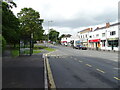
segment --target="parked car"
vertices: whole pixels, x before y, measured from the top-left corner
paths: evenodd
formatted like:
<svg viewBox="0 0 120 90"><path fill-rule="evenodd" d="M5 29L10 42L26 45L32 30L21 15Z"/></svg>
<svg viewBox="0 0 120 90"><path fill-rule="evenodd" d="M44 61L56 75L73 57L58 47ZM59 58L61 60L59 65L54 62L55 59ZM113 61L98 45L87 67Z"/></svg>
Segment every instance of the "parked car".
<svg viewBox="0 0 120 90"><path fill-rule="evenodd" d="M78 49L87 50L87 47L86 47L82 45L76 45L74 48Z"/></svg>
<svg viewBox="0 0 120 90"><path fill-rule="evenodd" d="M81 46L80 44L79 49L86 50L87 50L87 47L82 45Z"/></svg>

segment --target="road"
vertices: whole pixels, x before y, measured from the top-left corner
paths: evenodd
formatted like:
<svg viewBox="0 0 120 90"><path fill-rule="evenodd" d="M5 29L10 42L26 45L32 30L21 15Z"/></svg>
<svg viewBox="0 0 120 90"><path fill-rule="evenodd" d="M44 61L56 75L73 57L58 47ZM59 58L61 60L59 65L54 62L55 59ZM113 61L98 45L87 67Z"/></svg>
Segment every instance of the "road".
<svg viewBox="0 0 120 90"><path fill-rule="evenodd" d="M48 54L48 57L51 69L56 87L59 88L116 88L118 87L118 83L120 80L118 77L118 54L113 52L98 51L90 50L82 50L74 49L69 47L59 46L54 47L57 49L56 51Z"/></svg>

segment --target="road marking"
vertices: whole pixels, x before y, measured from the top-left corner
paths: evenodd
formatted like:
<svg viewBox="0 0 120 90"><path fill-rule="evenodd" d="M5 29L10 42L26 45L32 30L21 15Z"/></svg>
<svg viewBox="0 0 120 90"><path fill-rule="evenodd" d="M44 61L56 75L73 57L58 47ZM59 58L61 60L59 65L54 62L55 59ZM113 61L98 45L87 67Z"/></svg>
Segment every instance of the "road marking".
<svg viewBox="0 0 120 90"><path fill-rule="evenodd" d="M105 73L104 71L100 69L95 69L100 72Z"/></svg>
<svg viewBox="0 0 120 90"><path fill-rule="evenodd" d="M85 64L87 65L86 66L91 67L93 66L89 64Z"/></svg>
<svg viewBox="0 0 120 90"><path fill-rule="evenodd" d="M114 78L114 79L119 80L120 80L119 78L115 77Z"/></svg>
<svg viewBox="0 0 120 90"><path fill-rule="evenodd" d="M44 57L44 79L45 89L48 90L48 82L47 75L46 62L45 63L46 57Z"/></svg>
<svg viewBox="0 0 120 90"><path fill-rule="evenodd" d="M120 68L112 68L118 70L120 69Z"/></svg>
<svg viewBox="0 0 120 90"><path fill-rule="evenodd" d="M55 82L54 81L52 73L49 62L47 56L46 58L46 65L48 78L49 82L49 86L50 88L54 88L54 90L56 90Z"/></svg>
<svg viewBox="0 0 120 90"><path fill-rule="evenodd" d="M82 61L78 60L80 61L78 62L84 62Z"/></svg>

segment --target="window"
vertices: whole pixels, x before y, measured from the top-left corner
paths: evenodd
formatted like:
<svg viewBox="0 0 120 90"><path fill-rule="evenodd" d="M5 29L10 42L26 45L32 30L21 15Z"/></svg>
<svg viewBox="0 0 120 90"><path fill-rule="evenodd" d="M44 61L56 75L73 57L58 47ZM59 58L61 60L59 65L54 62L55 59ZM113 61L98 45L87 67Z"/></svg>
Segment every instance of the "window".
<svg viewBox="0 0 120 90"><path fill-rule="evenodd" d="M96 34L96 37L99 37L99 34Z"/></svg>
<svg viewBox="0 0 120 90"><path fill-rule="evenodd" d="M115 35L116 33L117 32L114 31L110 32L110 35Z"/></svg>
<svg viewBox="0 0 120 90"><path fill-rule="evenodd" d="M88 36L91 38L92 38L92 36Z"/></svg>
<svg viewBox="0 0 120 90"><path fill-rule="evenodd" d="M82 39L82 34L81 37Z"/></svg>
<svg viewBox="0 0 120 90"><path fill-rule="evenodd" d="M106 40L101 40L102 44L102 47L105 47L105 44Z"/></svg>
<svg viewBox="0 0 120 90"><path fill-rule="evenodd" d="M105 33L102 33L102 37L105 37Z"/></svg>
<svg viewBox="0 0 120 90"><path fill-rule="evenodd" d="M86 37L87 39L87 34Z"/></svg>
<svg viewBox="0 0 120 90"><path fill-rule="evenodd" d="M108 45L110 48L113 44L113 47L118 47L118 40L110 40L112 41L108 41Z"/></svg>

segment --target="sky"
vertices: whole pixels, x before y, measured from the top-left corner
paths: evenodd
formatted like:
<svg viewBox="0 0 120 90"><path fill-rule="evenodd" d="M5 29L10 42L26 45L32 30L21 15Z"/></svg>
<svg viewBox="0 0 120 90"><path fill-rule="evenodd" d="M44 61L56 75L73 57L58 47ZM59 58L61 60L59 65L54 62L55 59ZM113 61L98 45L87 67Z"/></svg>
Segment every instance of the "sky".
<svg viewBox="0 0 120 90"><path fill-rule="evenodd" d="M13 11L16 16L20 11L21 9L25 7L29 8L30 7L39 12L40 14L40 18L43 19L44 19L43 28L46 32L47 33L48 33L48 29L52 28L60 32L60 36L62 34L70 34L74 35L78 33L77 32L90 27L93 28L99 27L101 26L105 26L106 21L107 22L114 23L118 21L118 3L120 0L12 0L17 4L17 8L14 8ZM48 24L49 21L49 26ZM53 22L50 22L51 21Z"/></svg>

